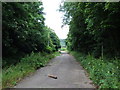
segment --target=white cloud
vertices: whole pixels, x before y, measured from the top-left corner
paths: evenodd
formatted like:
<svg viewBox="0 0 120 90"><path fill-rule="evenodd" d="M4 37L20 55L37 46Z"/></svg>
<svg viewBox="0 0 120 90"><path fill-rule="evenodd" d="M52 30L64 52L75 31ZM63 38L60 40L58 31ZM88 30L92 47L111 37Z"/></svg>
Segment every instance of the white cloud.
<svg viewBox="0 0 120 90"><path fill-rule="evenodd" d="M61 2L61 0L42 0L44 9L45 14L46 12L45 19L46 17L45 23L46 25L52 29L53 29L60 39L64 39L67 38L67 34L69 30L68 26L66 26L62 28L61 29L62 23L62 19L63 13L61 13L58 11L57 11L59 8L59 6Z"/></svg>

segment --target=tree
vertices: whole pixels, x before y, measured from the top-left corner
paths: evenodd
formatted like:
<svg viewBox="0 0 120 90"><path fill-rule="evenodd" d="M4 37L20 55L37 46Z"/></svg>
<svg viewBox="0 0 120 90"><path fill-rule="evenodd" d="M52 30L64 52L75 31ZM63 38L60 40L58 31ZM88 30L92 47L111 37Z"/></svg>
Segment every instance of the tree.
<svg viewBox="0 0 120 90"><path fill-rule="evenodd" d="M47 52L48 44L49 40L50 41L50 45L49 48L51 48L51 52L55 51L58 49L59 45L59 40L55 33L53 32L45 26L44 21L45 19L43 15L44 14L43 11L42 2L12 2L12 3L7 2L3 2L3 10L2 19L3 35L3 40L2 44L3 50L3 58L5 62L12 63L16 62L15 63L19 61L19 57L23 57L24 55L29 54L32 52ZM48 38L48 31L50 35ZM5 59L7 58L12 58L10 59ZM11 61L12 60L14 61Z"/></svg>
<svg viewBox="0 0 120 90"><path fill-rule="evenodd" d="M67 40L68 49L78 51L86 54L90 53L94 55L95 57L99 57L104 54L107 57L119 57L120 55L120 45L119 47L120 41L119 39L120 33L119 29L120 25L120 20L118 19L120 14L119 9L120 11L120 3L112 3L108 2L98 3L99 2L94 3L88 2L89 3L77 2L64 2L64 4L60 6L60 11L65 12L65 14L63 20L63 24L68 24L70 28Z"/></svg>

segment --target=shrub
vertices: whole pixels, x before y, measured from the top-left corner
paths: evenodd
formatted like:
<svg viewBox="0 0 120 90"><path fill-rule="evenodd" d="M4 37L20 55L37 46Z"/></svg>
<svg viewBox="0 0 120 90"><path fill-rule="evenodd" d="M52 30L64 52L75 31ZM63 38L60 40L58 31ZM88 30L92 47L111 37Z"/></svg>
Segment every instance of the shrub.
<svg viewBox="0 0 120 90"><path fill-rule="evenodd" d="M86 56L77 52L72 52L72 55L76 56L75 57L88 72L90 76L90 79L92 79L94 83L100 87L101 88L120 88L120 81L119 83L120 78L118 77L120 73L119 69L117 65L118 63L116 64L114 63L120 61L118 60L112 60L111 62L108 60L100 59L102 58L97 59L90 55Z"/></svg>
<svg viewBox="0 0 120 90"><path fill-rule="evenodd" d="M1 74L3 74L2 81L3 88L9 88L17 84L18 80L19 81L24 77L29 74L33 72L37 69L46 65L50 59L56 56L56 55L60 55L56 52L52 54L47 55L49 54L43 53L32 53L29 55L28 55L20 60L20 62L15 65L12 65L3 69L3 73Z"/></svg>

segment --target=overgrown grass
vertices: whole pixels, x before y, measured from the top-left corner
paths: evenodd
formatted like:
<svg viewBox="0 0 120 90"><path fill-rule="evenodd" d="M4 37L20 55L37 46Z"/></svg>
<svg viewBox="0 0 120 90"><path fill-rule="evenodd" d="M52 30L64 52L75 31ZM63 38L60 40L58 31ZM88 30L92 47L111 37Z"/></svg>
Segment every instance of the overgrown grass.
<svg viewBox="0 0 120 90"><path fill-rule="evenodd" d="M56 52L52 54L47 55L49 54L43 53L31 53L31 55L27 56L26 57L21 59L21 60L18 64L14 66L14 65L9 66L11 67L7 67L3 69L2 78L2 88L8 88L12 87L17 84L18 80L19 81L24 77L35 71L37 69L46 65L49 61L51 59L60 54L57 52Z"/></svg>
<svg viewBox="0 0 120 90"><path fill-rule="evenodd" d="M75 56L76 60L78 60L81 64L88 72L90 76L90 80L91 78L95 84L99 86L99 88L120 88L120 76L119 78L120 72L120 60L107 60L97 59L90 55L86 56L77 52L71 52L72 55Z"/></svg>
<svg viewBox="0 0 120 90"><path fill-rule="evenodd" d="M62 47L58 50L63 51L67 51L67 49L68 48Z"/></svg>

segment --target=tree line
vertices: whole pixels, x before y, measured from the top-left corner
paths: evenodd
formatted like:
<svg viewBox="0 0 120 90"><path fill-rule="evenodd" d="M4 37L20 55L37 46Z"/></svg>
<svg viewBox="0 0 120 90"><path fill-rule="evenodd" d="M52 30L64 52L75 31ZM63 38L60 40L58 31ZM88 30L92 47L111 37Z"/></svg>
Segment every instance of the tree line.
<svg viewBox="0 0 120 90"><path fill-rule="evenodd" d="M69 50L83 52L81 53L87 54L91 54L96 57L105 57L110 58L119 57L120 55L120 18L119 20L120 12L120 2L115 3L105 2L83 2L64 2L64 4L61 4L60 7L59 11L64 12L63 25L68 24L69 26L69 32L67 40L66 38L67 45Z"/></svg>
<svg viewBox="0 0 120 90"><path fill-rule="evenodd" d="M60 46L60 41L59 39L53 30L46 26L44 22L45 21L43 9L42 2L7 2L3 2L2 5L2 12L3 10L2 17L2 27L3 31L2 32L2 36L3 58L3 66L5 65L17 63L21 57L22 57L33 52L42 52L51 53L57 51Z"/></svg>

